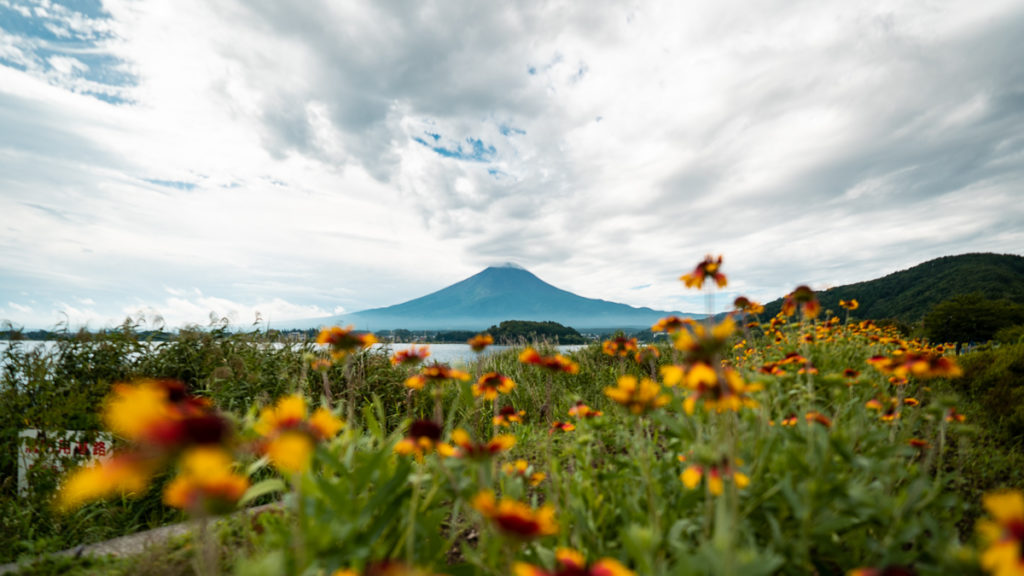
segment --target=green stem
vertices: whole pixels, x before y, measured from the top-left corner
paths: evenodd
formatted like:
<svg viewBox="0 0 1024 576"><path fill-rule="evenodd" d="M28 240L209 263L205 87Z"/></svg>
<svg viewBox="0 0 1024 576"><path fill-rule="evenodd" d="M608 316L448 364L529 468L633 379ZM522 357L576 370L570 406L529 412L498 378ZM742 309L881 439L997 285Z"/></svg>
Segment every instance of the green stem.
<svg viewBox="0 0 1024 576"><path fill-rule="evenodd" d="M416 519L419 496L419 479L417 474L412 481L412 492L409 507L409 515L406 533L406 564L411 567L415 565L415 545Z"/></svg>

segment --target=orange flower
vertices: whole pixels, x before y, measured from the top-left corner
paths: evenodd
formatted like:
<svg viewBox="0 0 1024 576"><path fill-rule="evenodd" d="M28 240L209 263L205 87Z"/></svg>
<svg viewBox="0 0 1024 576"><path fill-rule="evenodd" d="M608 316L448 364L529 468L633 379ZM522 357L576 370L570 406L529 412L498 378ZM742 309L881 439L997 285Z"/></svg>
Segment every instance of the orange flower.
<svg viewBox="0 0 1024 576"><path fill-rule="evenodd" d="M465 372L451 368L445 364L435 363L421 369L420 373L409 378L405 381L405 385L410 388L418 390L422 389L428 382L439 383L449 380L459 380L466 381L470 379L470 375Z"/></svg>
<svg viewBox="0 0 1024 576"><path fill-rule="evenodd" d="M625 357L638 350L637 342L637 338L627 338L624 336L619 336L612 339L602 342L602 350L604 354L611 356L616 356Z"/></svg>
<svg viewBox="0 0 1024 576"><path fill-rule="evenodd" d="M830 428L833 422L827 417L819 412L815 411L810 411L805 415L805 419L808 423L815 422L822 425L826 428Z"/></svg>
<svg viewBox="0 0 1024 576"><path fill-rule="evenodd" d="M493 337L488 333L481 333L483 334L478 334L468 340L467 343L474 352L481 352L494 343Z"/></svg>
<svg viewBox="0 0 1024 576"><path fill-rule="evenodd" d="M491 372L481 376L478 380L472 387L472 392L474 396L482 396L487 400L494 401L499 394L508 394L515 388L515 383L512 379L497 372Z"/></svg>
<svg viewBox="0 0 1024 576"><path fill-rule="evenodd" d="M840 299L839 306L847 310L852 311L859 309L859 303L856 299L852 299L848 301Z"/></svg>
<svg viewBox="0 0 1024 576"><path fill-rule="evenodd" d="M942 377L949 378L960 376L962 372L953 359L925 350L917 351L897 351L891 356L874 356L866 360L869 364L881 372L899 379L904 379L911 375L921 379L926 379Z"/></svg>
<svg viewBox="0 0 1024 576"><path fill-rule="evenodd" d="M634 356L635 361L639 364L643 364L655 362L660 358L661 354L657 347L648 345L639 349Z"/></svg>
<svg viewBox="0 0 1024 576"><path fill-rule="evenodd" d="M317 408L309 418L305 398L298 395L291 395L278 400L275 405L263 408L253 430L262 437L261 451L268 456L272 464L279 470L287 472L301 472L307 470L310 464L315 444L333 438L344 426L344 422L323 407Z"/></svg>
<svg viewBox="0 0 1024 576"><path fill-rule="evenodd" d="M703 261L697 265L693 271L680 277L688 288L702 288L705 280L709 277L713 279L718 287L723 289L727 284L727 277L719 271L723 260L721 254L716 260L711 255L707 255Z"/></svg>
<svg viewBox="0 0 1024 576"><path fill-rule="evenodd" d="M661 393L661 387L655 382L647 378L640 380L630 375L618 377L617 387L606 387L604 392L607 397L629 409L631 413L639 415L644 414L654 409L662 407L670 402L670 396Z"/></svg>
<svg viewBox="0 0 1024 576"><path fill-rule="evenodd" d="M411 423L406 435L394 448L394 452L403 455L414 455L419 461L425 455L436 450L442 455L453 455L453 450L446 444L439 442L442 432L442 428L431 420L416 420Z"/></svg>
<svg viewBox="0 0 1024 576"><path fill-rule="evenodd" d="M515 437L511 435L499 435L494 437L486 443L477 443L473 442L469 435L464 429L458 428L452 432L452 441L456 447L455 456L465 458L484 459L508 450L515 445L516 441Z"/></svg>
<svg viewBox="0 0 1024 576"><path fill-rule="evenodd" d="M734 308L747 314L754 315L760 314L764 312L764 306L743 296L739 296L734 301Z"/></svg>
<svg viewBox="0 0 1024 576"><path fill-rule="evenodd" d="M956 408L949 408L946 414L945 420L948 422L954 422L961 423L965 422L966 418L965 416L957 412Z"/></svg>
<svg viewBox="0 0 1024 576"><path fill-rule="evenodd" d="M514 407L510 406L503 406L499 411L498 415L493 417L493 422L494 426L507 427L514 423L522 423L522 419L525 415L525 411L516 411Z"/></svg>
<svg viewBox="0 0 1024 576"><path fill-rule="evenodd" d="M602 558L588 567L582 553L568 548L558 548L555 553L557 568L555 572L549 572L537 566L521 562L513 563L513 576L636 576L634 572L628 569L618 561L612 558Z"/></svg>
<svg viewBox="0 0 1024 576"><path fill-rule="evenodd" d="M393 366L401 365L404 366L414 366L419 364L430 356L429 346L422 346L418 347L414 345L406 349L396 351L389 360Z"/></svg>
<svg viewBox="0 0 1024 576"><path fill-rule="evenodd" d="M577 374L580 370L578 364L560 354L552 356L542 356L533 347L528 347L520 354L519 359L521 363L535 365L554 372L563 372L571 374Z"/></svg>
<svg viewBox="0 0 1024 576"><path fill-rule="evenodd" d="M549 431L549 434L557 430L565 432L569 432L575 430L576 426L569 422L556 421L551 424Z"/></svg>
<svg viewBox="0 0 1024 576"><path fill-rule="evenodd" d="M685 326L694 324L693 319L685 319L672 315L658 320L651 328L651 332L666 332L670 334L677 332L685 327Z"/></svg>
<svg viewBox="0 0 1024 576"><path fill-rule="evenodd" d="M724 480L732 480L739 489L745 489L750 483L749 477L739 471L734 471L727 461L723 461L721 464L708 467L693 465L687 467L679 477L686 488L695 489L700 483L702 478L707 474L707 490L716 497L724 492Z"/></svg>
<svg viewBox="0 0 1024 576"><path fill-rule="evenodd" d="M805 285L801 285L785 297L782 307L782 313L787 316L793 316L798 309L802 312L804 318L814 318L820 313L821 307L819 302L813 290Z"/></svg>
<svg viewBox="0 0 1024 576"><path fill-rule="evenodd" d="M312 369L316 371L322 372L327 370L331 368L333 364L332 360L325 358L313 358L310 364Z"/></svg>
<svg viewBox="0 0 1024 576"><path fill-rule="evenodd" d="M357 350L368 348L378 341L372 333L353 334L354 326L349 326L342 328L336 326L322 329L316 340L317 345L328 345L332 356L336 360L340 359Z"/></svg>
<svg viewBox="0 0 1024 576"><path fill-rule="evenodd" d="M501 532L522 539L530 539L542 536L557 534L558 526L554 519L555 509L549 505L545 505L536 510L524 503L510 499L503 499L497 501L493 491L488 490L478 493L472 500L472 506L485 517L495 524Z"/></svg>
<svg viewBox="0 0 1024 576"><path fill-rule="evenodd" d="M526 460L519 459L512 463L504 463L501 470L507 475L520 477L526 479L531 486L537 486L546 478L546 474L542 472L531 472L532 468Z"/></svg>
<svg viewBox="0 0 1024 576"><path fill-rule="evenodd" d="M200 511L213 514L222 513L231 510L249 487L249 479L233 472L233 462L231 456L220 447L199 447L187 451L182 458L181 470L178 476L166 486L164 493L164 502L170 506L188 510L195 513Z"/></svg>
<svg viewBox="0 0 1024 576"><path fill-rule="evenodd" d="M594 410L592 409L581 401L578 401L569 409L568 414L575 417L588 419L598 417L603 415L603 411Z"/></svg>

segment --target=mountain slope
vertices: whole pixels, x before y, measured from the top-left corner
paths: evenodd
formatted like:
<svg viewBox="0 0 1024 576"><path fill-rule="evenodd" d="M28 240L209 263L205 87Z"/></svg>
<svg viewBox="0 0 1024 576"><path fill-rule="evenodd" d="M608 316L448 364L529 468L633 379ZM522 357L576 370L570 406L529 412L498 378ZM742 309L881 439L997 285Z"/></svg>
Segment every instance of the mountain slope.
<svg viewBox="0 0 1024 576"><path fill-rule="evenodd" d="M837 313L841 312L838 303L840 299L857 299L861 307L853 314L859 319L893 318L910 323L919 322L933 306L956 295L978 292L991 299L1006 298L1017 301L1024 301L1024 256L985 253L941 257L877 279L832 288L817 294L824 310L830 309ZM780 311L782 299L766 304L766 318Z"/></svg>
<svg viewBox="0 0 1024 576"><path fill-rule="evenodd" d="M553 321L576 328L633 328L648 327L660 318L673 313L629 306L597 299L584 298L546 283L525 269L511 264L487 268L475 275L436 292L390 307L371 309L321 320L320 324L349 323L361 329L376 330L397 328L418 329L458 329L481 330L505 320Z"/></svg>

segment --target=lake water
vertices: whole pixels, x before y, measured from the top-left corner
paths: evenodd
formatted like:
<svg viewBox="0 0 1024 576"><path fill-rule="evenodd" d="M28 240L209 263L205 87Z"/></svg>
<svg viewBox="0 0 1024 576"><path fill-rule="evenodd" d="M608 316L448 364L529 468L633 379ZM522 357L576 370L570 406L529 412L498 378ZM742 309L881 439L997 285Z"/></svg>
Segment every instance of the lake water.
<svg viewBox="0 0 1024 576"><path fill-rule="evenodd" d="M428 357L428 362L436 361L453 365L468 365L474 362L477 356L467 344L443 343L441 344L426 344L432 354ZM57 343L53 341L22 341L17 344L27 349L44 348L44 353L51 351ZM400 350L407 349L413 346L421 346L425 344L393 343L379 343L372 346L375 351L386 347L391 353ZM492 345L480 354L485 356L510 349L510 346ZM557 348L563 354L567 354L579 349L586 347L586 345L562 345ZM9 341L0 340L0 348L4 348L9 345ZM150 346L157 347L163 344L162 342L152 342ZM0 356L0 367L3 367L4 359ZM273 344L277 346L284 346L288 344Z"/></svg>
<svg viewBox="0 0 1024 576"><path fill-rule="evenodd" d="M475 361L477 356L467 344L443 344L426 344L432 354L427 358L428 363L434 361L456 365L460 364L467 365ZM422 346L422 344L396 343L388 343L386 344L376 344L372 347L376 349L387 347L393 352L409 348L413 346ZM512 348L509 346L491 345L480 354L485 356ZM558 347L560 353L566 354L585 347L587 345L562 345Z"/></svg>

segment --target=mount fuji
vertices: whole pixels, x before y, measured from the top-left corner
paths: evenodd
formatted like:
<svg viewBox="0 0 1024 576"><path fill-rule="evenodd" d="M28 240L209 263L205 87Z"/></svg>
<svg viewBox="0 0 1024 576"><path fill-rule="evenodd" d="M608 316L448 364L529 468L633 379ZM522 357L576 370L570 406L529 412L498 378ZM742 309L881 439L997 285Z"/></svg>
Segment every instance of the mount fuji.
<svg viewBox="0 0 1024 576"><path fill-rule="evenodd" d="M482 330L506 320L554 321L578 329L633 329L649 327L659 319L672 314L684 317L701 317L696 315L634 307L624 304L582 297L549 284L522 267L512 263L489 267L470 277L430 294L400 304L301 322L312 326L353 324L357 329L373 331L391 329Z"/></svg>

